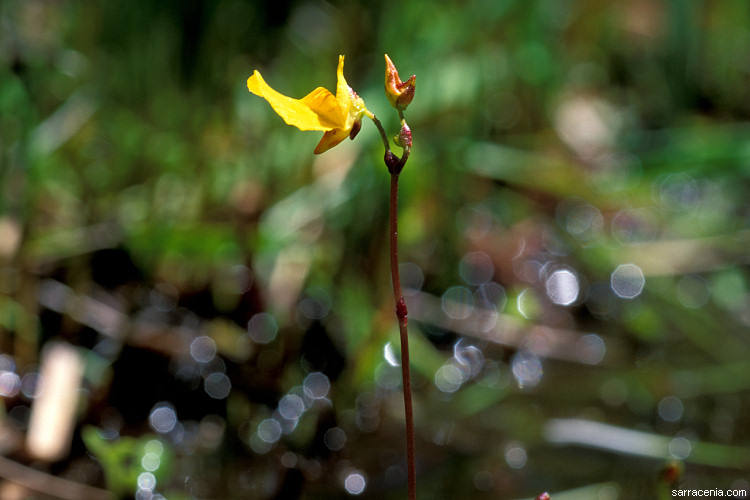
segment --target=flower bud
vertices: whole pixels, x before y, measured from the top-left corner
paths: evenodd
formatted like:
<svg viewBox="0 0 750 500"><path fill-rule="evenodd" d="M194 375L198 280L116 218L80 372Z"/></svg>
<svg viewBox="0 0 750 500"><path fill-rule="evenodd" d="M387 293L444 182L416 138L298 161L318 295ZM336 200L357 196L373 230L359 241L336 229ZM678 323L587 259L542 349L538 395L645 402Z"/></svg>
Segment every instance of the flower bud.
<svg viewBox="0 0 750 500"><path fill-rule="evenodd" d="M408 125L404 124L400 130L398 135L394 136L394 142L399 146L403 148L410 147L412 146L412 136L411 131Z"/></svg>
<svg viewBox="0 0 750 500"><path fill-rule="evenodd" d="M402 82L400 78L397 70L387 54L385 56L386 63L385 80L385 91L388 98L393 107L401 111L405 110L413 99L415 90L415 82L416 76L412 75L406 82Z"/></svg>

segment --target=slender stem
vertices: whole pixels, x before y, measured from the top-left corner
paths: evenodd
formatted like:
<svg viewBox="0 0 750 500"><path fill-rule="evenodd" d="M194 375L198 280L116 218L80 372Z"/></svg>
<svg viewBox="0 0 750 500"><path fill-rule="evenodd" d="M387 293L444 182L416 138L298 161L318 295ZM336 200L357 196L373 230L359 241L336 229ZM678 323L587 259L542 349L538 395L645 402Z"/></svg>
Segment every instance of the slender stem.
<svg viewBox="0 0 750 500"><path fill-rule="evenodd" d="M365 114L373 121L379 131L382 140L386 151L390 151L390 146L388 138L386 133L381 123L377 117L372 113L366 109Z"/></svg>
<svg viewBox="0 0 750 500"><path fill-rule="evenodd" d="M401 360L406 428L408 496L409 500L416 500L416 467L414 421L413 414L407 322L407 308L403 297L400 279L398 256L398 233L397 229L398 209L398 181L400 171L391 172L389 219L390 245L390 259L393 290L400 335L401 351Z"/></svg>
<svg viewBox="0 0 750 500"><path fill-rule="evenodd" d="M402 381L405 412L406 433L408 500L416 500L416 463L415 440L411 382L407 322L408 311L403 296L400 279L398 253L398 232L397 228L398 212L398 183L399 175L409 157L411 146L411 134L409 130L408 144L403 146L403 153L400 159L391 152L388 138L381 123L373 113L366 111L367 116L372 120L378 129L385 148L384 160L391 176L390 189L389 222L390 258L391 272L396 314L399 327L401 352ZM408 129L402 110L398 110L399 116L403 128Z"/></svg>

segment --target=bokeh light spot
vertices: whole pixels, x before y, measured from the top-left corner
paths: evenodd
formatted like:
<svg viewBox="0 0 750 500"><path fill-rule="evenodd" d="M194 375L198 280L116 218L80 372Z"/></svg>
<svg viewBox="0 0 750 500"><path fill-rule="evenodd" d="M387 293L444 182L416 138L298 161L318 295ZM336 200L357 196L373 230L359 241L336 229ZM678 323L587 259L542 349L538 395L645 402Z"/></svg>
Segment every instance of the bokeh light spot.
<svg viewBox="0 0 750 500"><path fill-rule="evenodd" d="M164 451L164 445L160 440L156 439L152 439L148 441L144 447L144 450L148 453L153 453L157 455L157 456L161 456Z"/></svg>
<svg viewBox="0 0 750 500"><path fill-rule="evenodd" d="M520 443L512 442L507 445L505 449L505 457L506 461L511 468L518 469L522 468L526 465L527 459L527 453L524 447Z"/></svg>
<svg viewBox="0 0 750 500"><path fill-rule="evenodd" d="M700 189L695 180L690 175L683 173L677 173L666 176L661 182L659 187L660 201L665 208L672 210L679 210L694 207L700 200Z"/></svg>
<svg viewBox="0 0 750 500"><path fill-rule="evenodd" d="M7 371L14 372L16 367L14 359L10 356L6 354L0 354L0 371Z"/></svg>
<svg viewBox="0 0 750 500"><path fill-rule="evenodd" d="M204 363L210 362L215 357L217 350L216 342L211 338L206 336L200 336L193 340L190 346L190 351L191 355L197 362Z"/></svg>
<svg viewBox="0 0 750 500"><path fill-rule="evenodd" d="M616 295L625 299L632 299L640 295L645 285L645 278L641 269L633 263L623 264L617 267L611 276L611 286Z"/></svg>
<svg viewBox="0 0 750 500"><path fill-rule="evenodd" d="M310 397L314 399L320 399L326 397L330 388L330 382L327 376L320 372L313 372L306 377L303 383L304 392Z"/></svg>
<svg viewBox="0 0 750 500"><path fill-rule="evenodd" d="M227 397L231 391L232 386L231 381L227 375L221 372L215 372L210 374L205 378L204 385L204 389L209 396L215 399L223 399Z"/></svg>
<svg viewBox="0 0 750 500"><path fill-rule="evenodd" d="M516 354L511 361L511 370L517 383L520 388L530 388L538 385L542 378L543 374L543 370L541 361L537 355L522 351Z"/></svg>
<svg viewBox="0 0 750 500"><path fill-rule="evenodd" d="M594 365L600 363L604 358L606 351L606 347L602 338L594 334L588 334L581 337L577 343L576 346L577 357L581 362Z"/></svg>
<svg viewBox="0 0 750 500"><path fill-rule="evenodd" d="M305 404L302 398L294 394L287 394L279 401L278 408L280 414L285 418L291 420L296 420L305 412Z"/></svg>
<svg viewBox="0 0 750 500"><path fill-rule="evenodd" d="M346 434L340 427L334 427L327 430L324 435L324 443L330 450L334 451L338 451L344 448L347 439Z"/></svg>
<svg viewBox="0 0 750 500"><path fill-rule="evenodd" d="M494 265L491 258L487 253L480 251L472 251L464 255L459 264L459 271L460 275L465 282L471 285L479 285L488 282L492 279L494 272Z"/></svg>
<svg viewBox="0 0 750 500"><path fill-rule="evenodd" d="M143 472L137 477L137 482L139 489L144 490L151 491L155 488L157 483L156 478L153 473L149 472Z"/></svg>
<svg viewBox="0 0 750 500"><path fill-rule="evenodd" d="M482 332L487 332L494 328L498 321L500 313L505 308L506 298L504 287L494 282L489 282L481 285L475 293L475 307L473 317L477 329Z"/></svg>
<svg viewBox="0 0 750 500"><path fill-rule="evenodd" d="M519 313L526 319L535 319L540 312L541 308L539 301L532 289L526 288L517 296L517 308Z"/></svg>
<svg viewBox="0 0 750 500"><path fill-rule="evenodd" d="M366 480L363 474L359 472L350 472L344 480L344 487L349 494L354 495L358 495L364 492L366 485Z"/></svg>
<svg viewBox="0 0 750 500"><path fill-rule="evenodd" d="M141 465L144 470L153 472L157 470L161 465L161 455L153 452L148 452L143 455L141 461Z"/></svg>
<svg viewBox="0 0 750 500"><path fill-rule="evenodd" d="M490 309L495 309L498 313L503 311L504 308L507 301L505 290L502 285L495 282L490 282L488 283L483 283L477 290L475 294L475 299L477 306Z"/></svg>
<svg viewBox="0 0 750 500"><path fill-rule="evenodd" d="M391 342L387 342L384 347L384 358L388 364L395 367L400 366L400 362L394 350Z"/></svg>
<svg viewBox="0 0 750 500"><path fill-rule="evenodd" d="M557 209L557 216L558 224L565 229L568 233L585 242L593 239L599 235L603 227L603 217L600 211L595 207L579 199L571 198L561 202Z"/></svg>
<svg viewBox="0 0 750 500"><path fill-rule="evenodd" d="M556 304L566 306L575 302L579 294L579 285L577 276L571 271L567 269L562 269L554 272L547 278L545 285L547 294L551 301Z"/></svg>
<svg viewBox="0 0 750 500"><path fill-rule="evenodd" d="M684 437L676 437L670 442L669 447L669 452L672 457L678 460L684 460L688 458L692 450L692 446L691 441Z"/></svg>
<svg viewBox="0 0 750 500"><path fill-rule="evenodd" d="M253 341L260 344L267 344L274 340L278 331L278 326L275 318L271 314L265 313L258 313L253 316L248 323L248 332Z"/></svg>
<svg viewBox="0 0 750 500"><path fill-rule="evenodd" d="M435 374L434 379L435 384L442 392L451 393L459 389L464 381L463 375L460 369L452 364L448 363L440 367Z"/></svg>
<svg viewBox="0 0 750 500"><path fill-rule="evenodd" d="M276 443L280 438L282 434L282 429L280 424L277 420L270 418L262 420L258 426L257 433L261 440L267 443Z"/></svg>
<svg viewBox="0 0 750 500"><path fill-rule="evenodd" d="M2 371L0 374L0 396L7 397L14 397L19 393L21 386L21 379L16 373L9 371Z"/></svg>
<svg viewBox="0 0 750 500"><path fill-rule="evenodd" d="M667 422L677 422L682 418L684 407L682 401L678 398L674 396L667 396L662 398L658 404L658 412L660 417Z"/></svg>
<svg viewBox="0 0 750 500"><path fill-rule="evenodd" d="M149 416L149 422L151 426L156 432L163 433L167 433L173 430L177 423L177 416L174 408L170 405L164 403L160 403L153 408Z"/></svg>
<svg viewBox="0 0 750 500"><path fill-rule="evenodd" d="M474 377L480 373L484 362L484 355L480 349L472 345L464 345L462 340L460 340L454 344L453 355L455 362L459 365L461 370L466 372L467 376Z"/></svg>
<svg viewBox="0 0 750 500"><path fill-rule="evenodd" d="M229 271L227 278L229 278L227 281L233 288L234 293L240 294L245 293L253 286L254 278L252 271L246 265L233 265Z"/></svg>

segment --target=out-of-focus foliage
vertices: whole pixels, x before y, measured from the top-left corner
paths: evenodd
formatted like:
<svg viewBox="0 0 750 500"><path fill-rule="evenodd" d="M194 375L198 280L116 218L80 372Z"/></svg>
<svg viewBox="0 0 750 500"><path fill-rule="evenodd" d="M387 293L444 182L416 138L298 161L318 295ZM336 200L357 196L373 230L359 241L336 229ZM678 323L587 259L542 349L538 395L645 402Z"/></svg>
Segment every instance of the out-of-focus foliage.
<svg viewBox="0 0 750 500"><path fill-rule="evenodd" d="M82 428L81 436L87 448L100 462L105 472L107 489L120 496L131 496L139 487L139 483L152 481L156 484L163 484L168 480L172 463L171 450L159 439L154 436L145 435L137 439L130 437L122 437L114 439L110 436L103 436L93 427Z"/></svg>
<svg viewBox="0 0 750 500"><path fill-rule="evenodd" d="M320 136L286 127L262 100L248 93L244 83L256 68L283 94L300 98L317 84L332 89L338 54L346 54L347 80L390 131L398 128L383 90L383 53L387 52L404 75L417 74L416 95L407 112L415 146L401 179L400 254L410 316L420 498L532 498L546 489L555 498L653 498L677 487L750 489L750 364L749 184L750 174L750 7L738 1L577 1L363 2L199 0L186 2L9 0L0 4L0 391L4 408L0 453L30 468L121 495L110 462L123 444L148 442L154 433L174 457L169 478L153 473L137 485L143 498L169 492L191 498L403 498L406 485L397 333L387 261L387 175L378 132L366 121L358 138L315 158L311 153ZM67 458L44 464L27 456L23 440L39 397L41 351L50 340L75 344L86 364ZM0 466L0 477L28 485Z"/></svg>

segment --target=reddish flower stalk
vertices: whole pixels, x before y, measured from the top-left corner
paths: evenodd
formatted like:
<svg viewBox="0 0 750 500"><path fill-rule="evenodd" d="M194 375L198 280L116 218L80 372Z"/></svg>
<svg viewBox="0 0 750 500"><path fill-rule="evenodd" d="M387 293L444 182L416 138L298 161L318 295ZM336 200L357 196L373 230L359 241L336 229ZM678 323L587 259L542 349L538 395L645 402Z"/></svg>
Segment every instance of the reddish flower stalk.
<svg viewBox="0 0 750 500"><path fill-rule="evenodd" d="M405 414L407 459L408 498L412 500L416 499L416 462L414 424L412 398L409 352L407 324L408 320L408 311L404 300L400 281L398 255L398 232L397 228L398 208L398 187L399 171L391 172L390 193L389 227L390 237L390 253L391 271L396 313L398 321L400 337L402 380Z"/></svg>
<svg viewBox="0 0 750 500"><path fill-rule="evenodd" d="M401 82L396 69L389 57L385 55L386 64L385 81L385 92L393 107L397 110L401 125L399 133L393 140L404 150L401 159L391 152L389 142L381 123L372 113L366 112L378 128L385 148L384 161L390 174L389 231L391 276L400 337L402 380L405 414L406 433L408 500L416 500L416 461L415 438L410 367L408 337L408 313L401 286L399 270L398 249L398 182L400 173L409 157L412 144L412 135L403 113L414 97L415 77L413 76L406 82Z"/></svg>
<svg viewBox="0 0 750 500"><path fill-rule="evenodd" d="M407 463L408 499L416 500L416 463L415 440L409 354L407 323L408 319L408 310L404 299L400 280L398 250L398 184L399 176L410 154L411 144L411 132L399 109L402 127L398 137L403 150L401 159L391 151L387 136L380 121L371 113L366 114L378 127L385 149L384 162L390 174L389 223L390 262L392 283L395 305L395 310L398 322L400 338L402 379L405 412Z"/></svg>

